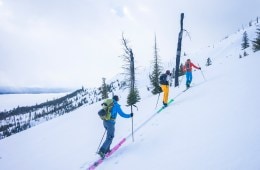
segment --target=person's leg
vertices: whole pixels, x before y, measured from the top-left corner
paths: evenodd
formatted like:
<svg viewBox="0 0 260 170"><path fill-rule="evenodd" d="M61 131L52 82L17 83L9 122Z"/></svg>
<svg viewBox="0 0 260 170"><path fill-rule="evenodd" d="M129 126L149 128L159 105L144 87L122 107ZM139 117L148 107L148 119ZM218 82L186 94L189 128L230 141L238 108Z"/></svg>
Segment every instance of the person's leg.
<svg viewBox="0 0 260 170"><path fill-rule="evenodd" d="M189 87L190 87L190 84L192 80L192 73L191 72L187 72L186 74L187 78L186 86Z"/></svg>
<svg viewBox="0 0 260 170"><path fill-rule="evenodd" d="M104 121L104 126L106 129L107 130L106 139L100 149L100 153L101 152L104 154L108 152L110 148L110 146L113 140L114 136L115 129L115 125L113 121Z"/></svg>
<svg viewBox="0 0 260 170"><path fill-rule="evenodd" d="M161 87L164 94L163 95L163 104L166 105L167 105L168 100L169 88L167 85L162 85Z"/></svg>
<svg viewBox="0 0 260 170"><path fill-rule="evenodd" d="M186 72L186 87L190 86L189 85L189 72Z"/></svg>
<svg viewBox="0 0 260 170"><path fill-rule="evenodd" d="M192 72L190 72L190 83L188 84L191 84L192 80L193 76L192 78Z"/></svg>

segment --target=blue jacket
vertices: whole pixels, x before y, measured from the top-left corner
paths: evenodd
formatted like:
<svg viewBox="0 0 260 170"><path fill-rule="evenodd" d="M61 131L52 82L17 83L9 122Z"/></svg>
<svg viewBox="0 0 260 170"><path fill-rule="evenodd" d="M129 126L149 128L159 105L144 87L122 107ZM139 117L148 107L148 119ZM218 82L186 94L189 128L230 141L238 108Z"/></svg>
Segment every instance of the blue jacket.
<svg viewBox="0 0 260 170"><path fill-rule="evenodd" d="M127 114L123 112L120 106L116 100L113 100L114 104L111 112L111 117L112 119L116 119L117 115L117 112L121 117L125 118L129 118L132 116L129 114Z"/></svg>

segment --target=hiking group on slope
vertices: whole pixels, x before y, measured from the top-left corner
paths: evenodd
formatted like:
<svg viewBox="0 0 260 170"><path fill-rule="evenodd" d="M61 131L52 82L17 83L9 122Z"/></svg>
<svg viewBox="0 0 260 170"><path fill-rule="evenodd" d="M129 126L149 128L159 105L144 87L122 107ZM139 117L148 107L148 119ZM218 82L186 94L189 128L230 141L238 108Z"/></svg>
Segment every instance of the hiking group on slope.
<svg viewBox="0 0 260 170"><path fill-rule="evenodd" d="M167 107L169 92L169 87L171 83L171 77L172 73L168 70L166 72L161 75L160 76L159 80L161 89L162 89L163 95L163 106ZM187 59L184 66L183 65L182 71L185 73L186 77L186 88L189 88L192 81L192 67L196 68L197 69L201 70L201 67L197 66L196 65L192 63L190 59Z"/></svg>
<svg viewBox="0 0 260 170"><path fill-rule="evenodd" d="M112 99L106 99L102 104L103 108L98 112L99 115L103 121L103 125L106 131L106 138L102 145L99 149L98 153L102 159L110 152L110 147L114 137L115 131L115 121L117 117L117 114L124 118L129 118L133 117L133 113L127 114L123 111L122 110L119 104L118 105L119 97L115 94ZM159 81L161 89L163 93L163 107L166 107L168 102L169 94L169 87L171 83L172 78L171 77L172 73L168 70L166 70L166 72L161 75L160 76ZM199 67L193 64L190 59L187 59L183 68L182 68L186 75L186 87L189 88L192 81L192 67L196 68L197 69L201 69L201 67Z"/></svg>

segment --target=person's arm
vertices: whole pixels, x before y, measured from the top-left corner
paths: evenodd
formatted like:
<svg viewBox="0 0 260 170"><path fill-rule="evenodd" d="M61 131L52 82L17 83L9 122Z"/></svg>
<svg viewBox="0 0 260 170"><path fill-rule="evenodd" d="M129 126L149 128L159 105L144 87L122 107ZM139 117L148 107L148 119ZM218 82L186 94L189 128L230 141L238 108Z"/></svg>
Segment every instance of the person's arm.
<svg viewBox="0 0 260 170"><path fill-rule="evenodd" d="M201 68L197 66L192 63L191 62L191 66L192 66L197 69L201 69Z"/></svg>
<svg viewBox="0 0 260 170"><path fill-rule="evenodd" d="M117 111L121 117L128 118L132 117L132 114L127 114L123 112L119 104L118 103L117 110Z"/></svg>

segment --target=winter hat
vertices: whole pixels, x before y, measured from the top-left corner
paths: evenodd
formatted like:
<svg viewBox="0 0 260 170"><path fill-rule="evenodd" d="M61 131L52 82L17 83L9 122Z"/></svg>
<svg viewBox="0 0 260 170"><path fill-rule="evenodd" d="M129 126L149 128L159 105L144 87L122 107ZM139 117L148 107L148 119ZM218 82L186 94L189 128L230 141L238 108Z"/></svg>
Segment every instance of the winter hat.
<svg viewBox="0 0 260 170"><path fill-rule="evenodd" d="M170 71L168 69L166 72L167 75L170 75Z"/></svg>
<svg viewBox="0 0 260 170"><path fill-rule="evenodd" d="M119 97L116 95L114 95L113 98L116 102L117 101L119 100Z"/></svg>

